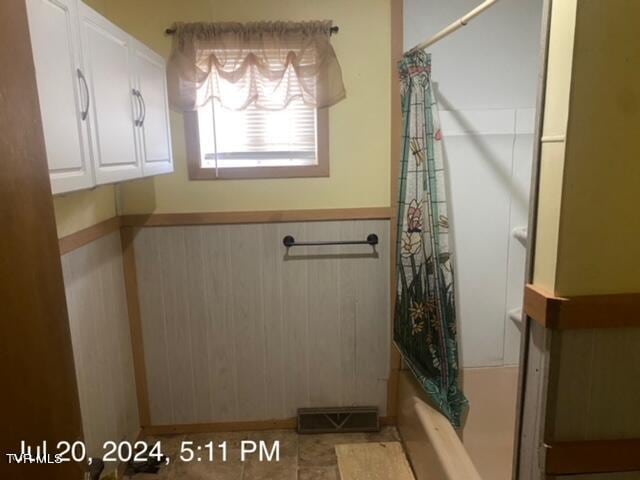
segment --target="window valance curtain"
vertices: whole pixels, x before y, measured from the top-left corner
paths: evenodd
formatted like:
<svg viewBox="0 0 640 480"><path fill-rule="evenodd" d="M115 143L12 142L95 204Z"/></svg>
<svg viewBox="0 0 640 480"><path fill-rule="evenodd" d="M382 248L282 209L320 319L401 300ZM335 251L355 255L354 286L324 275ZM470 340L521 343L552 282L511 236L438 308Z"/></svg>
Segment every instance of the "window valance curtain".
<svg viewBox="0 0 640 480"><path fill-rule="evenodd" d="M310 21L306 22L256 22L243 24L231 22L215 23L176 23L172 53L168 63L168 76L169 98L172 108L179 111L193 111L215 98L225 108L240 110L252 104L261 109L277 110L284 109L293 99L299 99L308 105L321 108L333 105L346 97L340 66L330 42L331 21Z"/></svg>

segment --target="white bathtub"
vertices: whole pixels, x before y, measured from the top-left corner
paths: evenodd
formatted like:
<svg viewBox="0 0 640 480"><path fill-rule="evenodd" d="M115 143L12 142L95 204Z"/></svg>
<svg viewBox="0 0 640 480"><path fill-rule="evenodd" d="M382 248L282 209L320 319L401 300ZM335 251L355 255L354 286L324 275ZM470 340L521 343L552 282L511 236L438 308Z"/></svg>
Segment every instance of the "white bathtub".
<svg viewBox="0 0 640 480"><path fill-rule="evenodd" d="M517 368L488 368L484 369L465 369L463 376L464 390L472 405L461 437L442 414L428 405L425 395L409 371L400 372L399 391L398 427L417 480L507 480L511 478L511 471L515 414L515 402L517 386Z"/></svg>
<svg viewBox="0 0 640 480"><path fill-rule="evenodd" d="M490 367L486 368L464 368L463 373L463 389L470 403L470 410L463 429L463 444L477 469L484 480L510 480L512 476L513 450L514 446L518 377L518 367Z"/></svg>

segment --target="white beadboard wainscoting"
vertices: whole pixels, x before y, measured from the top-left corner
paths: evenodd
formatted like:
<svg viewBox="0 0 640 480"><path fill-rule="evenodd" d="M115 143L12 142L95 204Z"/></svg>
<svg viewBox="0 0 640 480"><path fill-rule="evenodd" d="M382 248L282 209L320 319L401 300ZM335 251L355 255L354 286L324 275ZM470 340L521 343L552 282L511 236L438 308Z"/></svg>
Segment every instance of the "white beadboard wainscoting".
<svg viewBox="0 0 640 480"><path fill-rule="evenodd" d="M281 419L293 417L299 407L375 405L386 415L390 338L389 221L352 221L153 227L138 229L134 242L148 384L151 421L154 425ZM288 255L281 241L285 235L293 235L297 241L330 240L364 240L369 233L376 233L380 241L375 251L369 245L292 247Z"/></svg>
<svg viewBox="0 0 640 480"><path fill-rule="evenodd" d="M63 255L62 262L74 357L85 441L88 454L100 457L104 454L103 443L108 440L115 441L135 439L139 431L138 413L131 344L123 271L120 237L119 232L114 232ZM114 468L112 463L107 467Z"/></svg>

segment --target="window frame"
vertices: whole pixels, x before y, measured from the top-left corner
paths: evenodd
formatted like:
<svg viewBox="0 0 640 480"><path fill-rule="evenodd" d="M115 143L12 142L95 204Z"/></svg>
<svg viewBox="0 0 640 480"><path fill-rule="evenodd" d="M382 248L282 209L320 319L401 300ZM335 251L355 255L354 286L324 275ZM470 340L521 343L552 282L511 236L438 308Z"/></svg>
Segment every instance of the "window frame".
<svg viewBox="0 0 640 480"><path fill-rule="evenodd" d="M215 168L205 168L201 166L201 159L198 116L198 111L184 112L184 119L188 175L190 180L256 179L283 178L328 177L330 172L329 151L329 115L328 108L316 109L316 148L317 164L313 165L223 168L217 169L217 175Z"/></svg>

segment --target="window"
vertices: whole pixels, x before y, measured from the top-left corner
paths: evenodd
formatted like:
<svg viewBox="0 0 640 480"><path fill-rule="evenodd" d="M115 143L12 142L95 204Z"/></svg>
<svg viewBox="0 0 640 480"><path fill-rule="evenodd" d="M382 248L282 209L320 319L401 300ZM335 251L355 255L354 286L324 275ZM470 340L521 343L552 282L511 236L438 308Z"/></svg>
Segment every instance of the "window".
<svg viewBox="0 0 640 480"><path fill-rule="evenodd" d="M184 112L189 175L191 179L300 177L329 175L328 144L328 108L346 97L341 69L329 39L333 29L331 20L302 22L281 21L240 23L234 22L200 23L176 23L172 53L167 68L169 97L172 109Z"/></svg>
<svg viewBox="0 0 640 480"><path fill-rule="evenodd" d="M296 177L313 176L328 176L329 170L327 150L327 109L317 109L296 98L291 101L285 109L277 110L260 109L251 105L242 110L233 110L223 107L217 99L213 99L195 113L187 126L192 136L189 155L189 170L191 179ZM193 138L193 130L197 130L197 139Z"/></svg>

